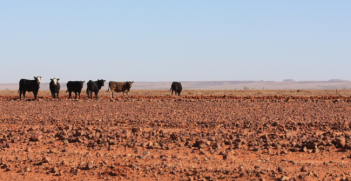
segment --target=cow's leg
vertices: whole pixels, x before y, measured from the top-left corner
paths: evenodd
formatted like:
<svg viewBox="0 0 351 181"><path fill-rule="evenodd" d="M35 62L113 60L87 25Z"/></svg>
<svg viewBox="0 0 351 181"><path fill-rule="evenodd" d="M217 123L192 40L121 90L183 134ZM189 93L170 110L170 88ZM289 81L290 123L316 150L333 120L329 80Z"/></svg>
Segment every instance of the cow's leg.
<svg viewBox="0 0 351 181"><path fill-rule="evenodd" d="M98 92L96 90L95 94L95 98L98 99Z"/></svg>
<svg viewBox="0 0 351 181"><path fill-rule="evenodd" d="M111 96L110 94L111 99L115 98L113 96L113 91L111 91Z"/></svg>
<svg viewBox="0 0 351 181"><path fill-rule="evenodd" d="M55 97L55 93L54 92L51 93L52 95L53 100Z"/></svg>
<svg viewBox="0 0 351 181"><path fill-rule="evenodd" d="M25 101L25 97L26 91L21 92L23 93L23 97Z"/></svg>
<svg viewBox="0 0 351 181"><path fill-rule="evenodd" d="M37 92L33 91L35 101L37 98Z"/></svg>
<svg viewBox="0 0 351 181"><path fill-rule="evenodd" d="M19 91L19 97L21 101L21 97L22 91Z"/></svg>
<svg viewBox="0 0 351 181"><path fill-rule="evenodd" d="M75 99L77 99L77 92L75 92Z"/></svg>
<svg viewBox="0 0 351 181"><path fill-rule="evenodd" d="M57 97L59 100L59 92L57 92Z"/></svg>
<svg viewBox="0 0 351 181"><path fill-rule="evenodd" d="M79 98L80 100L80 93L82 92L78 92ZM76 98L77 96L77 91L76 93Z"/></svg>
<svg viewBox="0 0 351 181"><path fill-rule="evenodd" d="M125 98L124 94L126 93L124 91L123 93L123 100Z"/></svg>

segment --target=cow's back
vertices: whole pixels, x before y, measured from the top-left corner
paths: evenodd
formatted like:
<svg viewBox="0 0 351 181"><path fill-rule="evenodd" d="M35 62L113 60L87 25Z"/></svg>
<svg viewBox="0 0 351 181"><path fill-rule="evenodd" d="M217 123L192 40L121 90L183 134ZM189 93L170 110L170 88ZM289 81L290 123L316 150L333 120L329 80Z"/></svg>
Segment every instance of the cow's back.
<svg viewBox="0 0 351 181"><path fill-rule="evenodd" d="M181 91L182 90L182 86L181 83L177 82L173 82L171 86L171 89L177 91Z"/></svg>
<svg viewBox="0 0 351 181"><path fill-rule="evenodd" d="M98 91L99 89L98 84L97 86L97 81L89 81L87 84L87 90L94 91Z"/></svg>
<svg viewBox="0 0 351 181"><path fill-rule="evenodd" d="M113 91L120 92L124 91L124 87L126 84L126 82L118 82L110 81L109 84L111 90Z"/></svg>
<svg viewBox="0 0 351 181"><path fill-rule="evenodd" d="M34 85L32 85L33 83L31 82L35 82L36 84L36 81L35 80L21 79L20 80L19 85L19 89L22 90L30 90L34 88Z"/></svg>
<svg viewBox="0 0 351 181"><path fill-rule="evenodd" d="M72 85L72 81L68 81L66 84L67 90L71 90L73 88Z"/></svg>
<svg viewBox="0 0 351 181"><path fill-rule="evenodd" d="M26 82L31 81L27 79L20 79L19 83L21 87L22 84L22 86L26 84Z"/></svg>
<svg viewBox="0 0 351 181"><path fill-rule="evenodd" d="M67 86L67 90L70 91L80 91L82 88L81 82L77 81L68 81L66 85Z"/></svg>

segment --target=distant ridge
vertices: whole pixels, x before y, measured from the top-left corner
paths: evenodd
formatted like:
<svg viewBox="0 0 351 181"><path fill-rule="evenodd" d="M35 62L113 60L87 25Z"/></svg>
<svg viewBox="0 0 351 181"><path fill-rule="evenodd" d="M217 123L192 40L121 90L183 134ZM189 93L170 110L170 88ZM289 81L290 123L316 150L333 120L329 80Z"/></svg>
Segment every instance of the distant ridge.
<svg viewBox="0 0 351 181"><path fill-rule="evenodd" d="M183 84L183 89L210 89L214 90L227 89L227 90L234 89L240 90L244 89L351 89L351 81L344 80L338 79L332 79L328 81L295 81L292 79L286 79L282 81L218 81L179 81ZM135 89L170 89L171 82L135 82L132 86L132 90ZM0 90L18 90L18 83L0 83ZM41 90L49 90L49 83L41 83ZM66 90L66 82L60 82L61 90ZM105 83L104 89L106 90L108 87L108 83ZM86 83L84 83L83 89L86 89Z"/></svg>
<svg viewBox="0 0 351 181"><path fill-rule="evenodd" d="M329 82L344 82L344 80L338 79L330 79Z"/></svg>

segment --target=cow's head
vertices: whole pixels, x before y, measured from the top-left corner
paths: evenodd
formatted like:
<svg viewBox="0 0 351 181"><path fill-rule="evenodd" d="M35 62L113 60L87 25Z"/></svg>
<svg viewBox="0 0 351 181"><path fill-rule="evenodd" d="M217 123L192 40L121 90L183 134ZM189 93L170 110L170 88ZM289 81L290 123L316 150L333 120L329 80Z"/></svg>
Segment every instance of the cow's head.
<svg viewBox="0 0 351 181"><path fill-rule="evenodd" d="M127 83L131 89L133 83L135 82L133 81L127 81Z"/></svg>
<svg viewBox="0 0 351 181"><path fill-rule="evenodd" d="M99 84L102 86L104 86L104 84L106 80L101 79L101 80L98 79Z"/></svg>
<svg viewBox="0 0 351 181"><path fill-rule="evenodd" d="M57 79L55 78L51 79L50 80L52 81L55 86L56 86L59 79L58 77Z"/></svg>
<svg viewBox="0 0 351 181"><path fill-rule="evenodd" d="M37 84L40 84L41 80L41 76L38 76L36 77L33 78L37 81Z"/></svg>

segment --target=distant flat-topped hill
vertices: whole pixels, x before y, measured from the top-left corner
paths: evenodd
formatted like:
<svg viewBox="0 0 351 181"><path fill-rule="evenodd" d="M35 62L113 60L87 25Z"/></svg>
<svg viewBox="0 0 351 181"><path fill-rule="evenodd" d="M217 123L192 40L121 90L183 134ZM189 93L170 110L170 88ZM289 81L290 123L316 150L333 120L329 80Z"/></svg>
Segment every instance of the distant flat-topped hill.
<svg viewBox="0 0 351 181"><path fill-rule="evenodd" d="M210 89L214 90L227 89L227 90L232 89L288 89L347 89L351 89L351 81L342 80L338 79L332 79L328 81L295 81L292 79L286 79L283 81L181 81L184 89ZM134 82L131 89L170 89L171 82ZM18 83L0 83L0 90L18 90ZM41 83L41 90L49 90L49 83ZM60 82L61 90L66 90L66 82ZM105 83L104 89L108 89L108 83ZM83 89L87 88L85 82Z"/></svg>

